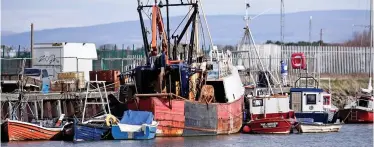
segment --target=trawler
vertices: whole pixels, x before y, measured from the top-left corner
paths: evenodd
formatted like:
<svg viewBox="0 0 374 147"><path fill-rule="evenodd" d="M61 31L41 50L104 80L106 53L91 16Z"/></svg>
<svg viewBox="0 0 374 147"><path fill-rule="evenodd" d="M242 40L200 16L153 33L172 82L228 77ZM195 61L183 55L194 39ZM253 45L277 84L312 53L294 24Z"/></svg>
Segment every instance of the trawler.
<svg viewBox="0 0 374 147"><path fill-rule="evenodd" d="M194 136L207 135L230 134L239 132L242 126L243 116L243 101L244 89L239 76L238 71L232 64L232 58L230 52L219 51L211 42L211 49L209 53L209 57L205 57L201 54L199 42L198 27L203 25L198 22L200 17L199 10L204 13L200 1L183 2L175 4L171 4L166 0L166 4L156 2L152 5L145 5L139 3L138 8L146 58L146 63L122 74L120 79L132 79L133 83L128 84L123 82L121 84L124 90L121 90L120 97L125 97L127 109L153 112L154 120L158 122L156 136ZM169 17L168 11L169 7L182 7L185 6L189 7L190 11L186 16L187 21L179 34L170 34ZM151 24L151 43L148 42L147 30L143 18L143 8L152 9ZM166 18L167 26L165 29L161 12L166 7ZM190 40L184 44L180 43L184 37ZM188 37L185 37L187 30L191 29ZM171 45L170 39L175 39ZM207 28L207 22L205 18L205 25ZM156 44L160 41L160 45Z"/></svg>

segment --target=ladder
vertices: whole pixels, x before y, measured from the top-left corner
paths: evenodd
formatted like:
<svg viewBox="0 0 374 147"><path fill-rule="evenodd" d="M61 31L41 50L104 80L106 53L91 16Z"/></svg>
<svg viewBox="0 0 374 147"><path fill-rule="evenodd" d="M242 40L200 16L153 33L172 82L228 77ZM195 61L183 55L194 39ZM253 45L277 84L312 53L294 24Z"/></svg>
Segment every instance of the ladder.
<svg viewBox="0 0 374 147"><path fill-rule="evenodd" d="M87 105L102 105L103 110L105 114L111 114L110 109L108 98L108 95L106 89L106 84L105 86L106 81L87 81L87 88L84 105L83 109L82 120L82 124L84 121L85 117L85 113ZM100 96L100 101L98 102L88 102L89 94L90 96L91 92L98 92ZM104 90L105 98L103 95L101 91L101 88L105 89ZM91 86L95 88L95 89L90 90L90 88ZM106 107L108 107L108 111L107 113ZM104 86L100 87L100 85L101 84Z"/></svg>
<svg viewBox="0 0 374 147"><path fill-rule="evenodd" d="M358 112L356 111L352 111L351 109L351 120L357 120L358 118Z"/></svg>

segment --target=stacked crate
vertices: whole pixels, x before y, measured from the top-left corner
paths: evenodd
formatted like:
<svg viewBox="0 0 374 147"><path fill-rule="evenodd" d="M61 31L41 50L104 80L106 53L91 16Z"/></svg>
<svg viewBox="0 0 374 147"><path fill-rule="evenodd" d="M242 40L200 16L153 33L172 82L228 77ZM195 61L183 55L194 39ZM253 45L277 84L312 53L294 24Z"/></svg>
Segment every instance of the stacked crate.
<svg viewBox="0 0 374 147"><path fill-rule="evenodd" d="M120 86L119 75L120 75L120 71L118 70L103 70L99 71L90 71L90 81L103 81L107 82L105 83L107 87L107 91L118 91ZM102 86L101 84L100 86Z"/></svg>
<svg viewBox="0 0 374 147"><path fill-rule="evenodd" d="M58 76L58 80L52 81L51 88L52 91L72 91L76 91L84 89L85 87L84 72L64 72L62 73L58 73L57 78Z"/></svg>

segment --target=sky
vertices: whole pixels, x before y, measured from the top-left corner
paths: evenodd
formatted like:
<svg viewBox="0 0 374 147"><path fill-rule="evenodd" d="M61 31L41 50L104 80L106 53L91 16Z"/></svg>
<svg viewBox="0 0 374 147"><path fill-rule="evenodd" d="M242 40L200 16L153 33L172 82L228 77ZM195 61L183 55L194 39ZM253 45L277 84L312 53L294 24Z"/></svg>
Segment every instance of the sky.
<svg viewBox="0 0 374 147"><path fill-rule="evenodd" d="M34 22L34 29L38 30L67 27L73 27L86 26L116 22L134 20L138 20L138 15L136 10L137 4L137 0L1 0L1 31L20 32L29 31L30 24ZM285 4L285 12L290 13L302 11L331 10L353 9L356 10L368 10L369 8L370 0L284 0ZM245 0L200 0L203 4L204 12L208 15L221 15L230 14L245 15ZM280 14L280 0L249 0L251 7L248 12L251 14L258 14L266 11L267 14L274 13ZM171 16L184 15L188 10L178 8L170 10ZM153 2L155 0L142 0L144 4ZM169 0L170 3L179 3L181 0ZM162 1L165 5L165 0ZM186 2L188 0L182 0Z"/></svg>

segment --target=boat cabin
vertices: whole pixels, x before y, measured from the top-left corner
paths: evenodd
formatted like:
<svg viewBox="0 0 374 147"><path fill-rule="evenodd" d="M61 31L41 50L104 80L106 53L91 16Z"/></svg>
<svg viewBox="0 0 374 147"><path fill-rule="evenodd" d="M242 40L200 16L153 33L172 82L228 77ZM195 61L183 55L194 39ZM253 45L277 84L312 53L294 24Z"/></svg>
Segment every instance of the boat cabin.
<svg viewBox="0 0 374 147"><path fill-rule="evenodd" d="M331 107L330 102L330 98L332 98L328 95L324 96L324 93L322 89L316 88L291 88L290 91L290 98L291 96L290 103L290 108L294 110L296 112L320 112L325 111L324 108Z"/></svg>
<svg viewBox="0 0 374 147"><path fill-rule="evenodd" d="M267 89L261 88L255 88L247 86L246 87L246 97L245 102L246 100L247 117L247 121L251 120L255 120L265 118L272 118L279 117L287 119L289 118L293 118L294 117L294 113L289 107L289 97L286 95L268 95L264 94L267 93Z"/></svg>
<svg viewBox="0 0 374 147"><path fill-rule="evenodd" d="M348 109L352 108L364 110L373 111L373 107L374 107L373 103L373 99L374 99L372 96L364 95L357 98L357 99L354 103L350 103L352 104L344 107L346 108L343 109Z"/></svg>
<svg viewBox="0 0 374 147"><path fill-rule="evenodd" d="M330 121L332 121L334 115L333 113L335 112L330 112L331 106L331 94L328 93L323 91L323 89L317 88L291 88L290 91L290 109L294 110L295 112L296 118L298 118L298 120L305 121L328 123Z"/></svg>
<svg viewBox="0 0 374 147"><path fill-rule="evenodd" d="M214 94L216 102L223 103L230 103L236 101L236 100L241 98L244 94L244 90L242 82L237 69L236 67L232 65L232 61L231 52L229 51L228 50L225 54L224 52L214 49L210 51L210 56L211 58L207 65L212 65L212 69L208 71L207 76L206 84L208 85L212 85L214 88Z"/></svg>

